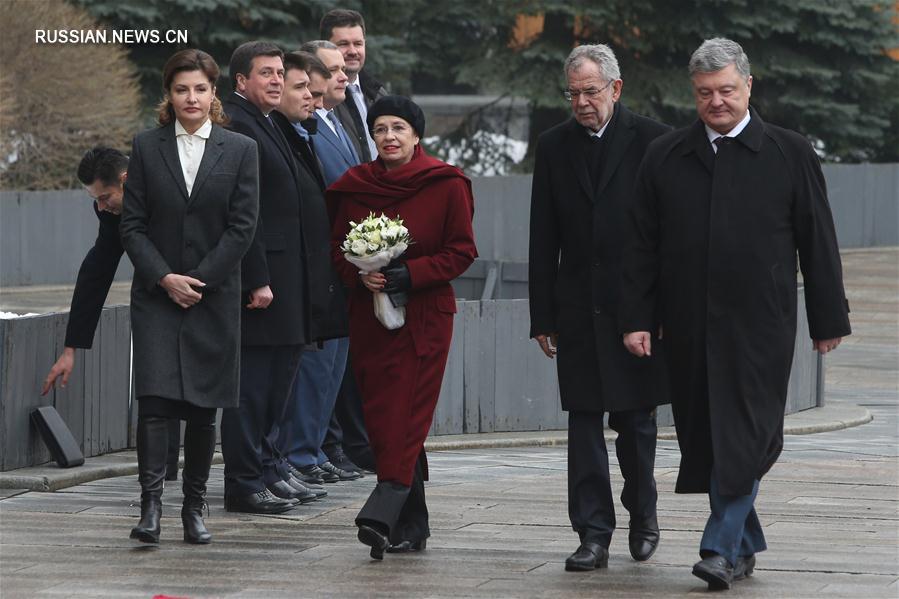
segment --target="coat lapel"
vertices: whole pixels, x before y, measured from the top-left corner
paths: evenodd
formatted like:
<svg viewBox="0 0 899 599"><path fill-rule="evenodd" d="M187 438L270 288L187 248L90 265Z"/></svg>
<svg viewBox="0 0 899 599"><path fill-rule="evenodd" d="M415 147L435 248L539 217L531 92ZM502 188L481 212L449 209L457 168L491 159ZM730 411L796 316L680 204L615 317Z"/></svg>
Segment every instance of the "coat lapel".
<svg viewBox="0 0 899 599"><path fill-rule="evenodd" d="M573 117L569 120L568 139L568 146L576 176L580 185L587 198L593 198L593 191L586 158L582 150L583 143L580 137L584 134L582 128Z"/></svg>
<svg viewBox="0 0 899 599"><path fill-rule="evenodd" d="M683 156L693 152L710 174L713 173L714 167L715 156L710 144L702 121L699 119L692 125L684 142Z"/></svg>
<svg viewBox="0 0 899 599"><path fill-rule="evenodd" d="M272 140L289 164L292 172L296 177L295 168L293 163L293 159L280 132L275 130L274 122L267 118L260 112L255 115L256 121L263 130Z"/></svg>
<svg viewBox="0 0 899 599"><path fill-rule="evenodd" d="M595 202L602 194L625 154L635 135L631 114L618 103L615 108L617 114L611 118L618 120L611 123L605 134L610 134L610 138L607 142L606 151L601 167L600 178L596 193L592 196Z"/></svg>
<svg viewBox="0 0 899 599"><path fill-rule="evenodd" d="M204 151L190 195L189 202L194 199L208 176L220 159L223 153L224 138L221 129L217 125L213 125L210 135L205 145Z"/></svg>
<svg viewBox="0 0 899 599"><path fill-rule="evenodd" d="M188 195L183 172L178 154L176 138L174 131L174 121L160 130L160 150L163 160L171 172L172 178L175 182L182 195L184 200L188 201Z"/></svg>

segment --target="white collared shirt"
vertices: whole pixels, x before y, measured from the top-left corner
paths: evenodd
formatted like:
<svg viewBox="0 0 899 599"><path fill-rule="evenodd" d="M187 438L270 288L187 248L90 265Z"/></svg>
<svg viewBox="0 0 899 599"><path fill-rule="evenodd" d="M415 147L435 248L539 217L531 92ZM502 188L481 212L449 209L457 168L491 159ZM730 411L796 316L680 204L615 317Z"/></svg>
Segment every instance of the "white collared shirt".
<svg viewBox="0 0 899 599"><path fill-rule="evenodd" d="M205 149L206 141L211 134L212 124L209 119L193 134L189 134L176 118L175 129L179 158L188 194L190 196Z"/></svg>
<svg viewBox="0 0 899 599"><path fill-rule="evenodd" d="M586 128L588 135L592 137L596 137L597 139L601 138L608 126L612 119L611 116L606 122L599 130L595 132L588 128Z"/></svg>
<svg viewBox="0 0 899 599"><path fill-rule="evenodd" d="M704 125L709 142L712 146L713 151L717 154L718 146L713 142L720 137L727 137L736 138L748 124L750 120L750 113L748 109L746 114L736 126L727 133L723 135L712 129L708 125Z"/></svg>

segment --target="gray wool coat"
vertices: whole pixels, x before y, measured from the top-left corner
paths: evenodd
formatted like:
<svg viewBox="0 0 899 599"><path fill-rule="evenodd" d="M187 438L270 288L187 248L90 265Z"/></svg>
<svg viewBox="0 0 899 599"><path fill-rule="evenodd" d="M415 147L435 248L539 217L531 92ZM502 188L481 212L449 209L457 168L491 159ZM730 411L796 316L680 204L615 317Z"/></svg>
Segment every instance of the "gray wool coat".
<svg viewBox="0 0 899 599"><path fill-rule="evenodd" d="M213 125L190 196L187 192L177 150L174 124L140 133L134 139L126 184L120 229L123 245L135 268L131 292L131 310L135 396L155 396L184 401L206 408L226 408L238 405L241 292L240 263L255 233L258 208L258 163L256 143L246 137ZM168 273L186 274L206 283L200 303L184 310L171 300L158 281Z"/></svg>

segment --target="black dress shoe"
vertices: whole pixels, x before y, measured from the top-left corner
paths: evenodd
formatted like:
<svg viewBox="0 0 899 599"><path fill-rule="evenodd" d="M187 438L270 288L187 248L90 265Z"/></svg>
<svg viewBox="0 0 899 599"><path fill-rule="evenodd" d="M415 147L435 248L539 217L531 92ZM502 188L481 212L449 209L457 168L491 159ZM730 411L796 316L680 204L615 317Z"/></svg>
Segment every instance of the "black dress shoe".
<svg viewBox="0 0 899 599"><path fill-rule="evenodd" d="M712 555L703 559L695 564L692 571L693 574L708 583L709 590L724 590L729 589L734 579L734 570L730 563L723 556L717 555Z"/></svg>
<svg viewBox="0 0 899 599"><path fill-rule="evenodd" d="M383 560L383 555L389 544L387 536L377 530L371 526L362 524L358 528L358 540L364 544L371 547L370 556L374 559L379 560Z"/></svg>
<svg viewBox="0 0 899 599"><path fill-rule="evenodd" d="M226 511L259 514L278 514L286 512L294 508L296 504L296 502L279 498L272 495L267 489L259 492L241 496L225 495L224 506Z"/></svg>
<svg viewBox="0 0 899 599"><path fill-rule="evenodd" d="M333 458L328 460L334 465L343 470L358 473L363 478L365 474L365 470L354 463L343 453L339 453Z"/></svg>
<svg viewBox="0 0 899 599"><path fill-rule="evenodd" d="M316 466L319 472L318 474L322 479L323 483L328 484L335 483L340 481L340 477L334 473L324 470L320 466Z"/></svg>
<svg viewBox="0 0 899 599"><path fill-rule="evenodd" d="M279 480L265 486L274 496L284 500L291 500L300 503L308 503L316 499L315 495L307 490L300 484L298 489L286 481Z"/></svg>
<svg viewBox="0 0 899 599"><path fill-rule="evenodd" d="M344 470L336 466L330 462L327 461L319 466L323 470L337 476L341 482L355 480L361 477L361 474L355 471Z"/></svg>
<svg viewBox="0 0 899 599"><path fill-rule="evenodd" d="M292 465L288 465L288 469L291 474L305 484L308 483L319 485L323 484L324 480L321 475L324 472L316 465L306 466L302 468L296 468Z"/></svg>
<svg viewBox="0 0 899 599"><path fill-rule="evenodd" d="M642 522L631 521L629 533L629 547L630 553L634 560L639 561L645 561L649 559L657 549L660 537L660 533L656 517L653 517Z"/></svg>
<svg viewBox="0 0 899 599"><path fill-rule="evenodd" d="M426 549L427 540L426 538L413 541L414 540L404 540L398 543L389 545L386 550L387 553L406 553L422 551Z"/></svg>
<svg viewBox="0 0 899 599"><path fill-rule="evenodd" d="M581 544L577 550L572 555L567 558L565 566L566 571L587 571L599 568L608 568L608 549L596 543L587 542Z"/></svg>
<svg viewBox="0 0 899 599"><path fill-rule="evenodd" d="M288 477L285 481L295 490L305 496L305 494L310 493L314 495L313 501L327 496L327 492L322 486L300 480L289 473Z"/></svg>
<svg viewBox="0 0 899 599"><path fill-rule="evenodd" d="M751 555L747 557L738 557L734 566L733 573L733 581L740 580L752 575L756 561L755 555Z"/></svg>

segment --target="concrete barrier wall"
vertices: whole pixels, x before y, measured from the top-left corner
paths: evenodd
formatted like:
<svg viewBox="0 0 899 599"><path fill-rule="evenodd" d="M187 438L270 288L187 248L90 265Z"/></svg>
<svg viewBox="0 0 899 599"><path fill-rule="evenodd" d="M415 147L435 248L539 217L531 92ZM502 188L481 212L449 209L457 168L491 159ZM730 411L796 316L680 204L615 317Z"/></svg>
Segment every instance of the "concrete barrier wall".
<svg viewBox="0 0 899 599"><path fill-rule="evenodd" d="M70 429L86 457L95 456L129 447L130 339L130 311L126 305L103 309L92 350L76 350L76 365L66 389L57 388L44 397L40 396L40 389L47 372L63 348L68 314L53 314L0 321L0 443L0 472L50 461L50 455L30 419L31 410L41 406L54 406Z"/></svg>
<svg viewBox="0 0 899 599"><path fill-rule="evenodd" d="M0 286L73 284L80 261L96 237L97 221L90 207L90 199L83 190L43 192L0 192ZM501 276L497 282L495 298L525 298L531 176L527 174L501 177L477 177L472 180L476 199L474 226L481 262L502 263ZM844 165L826 164L824 169L840 245L846 248L899 245L899 164L868 164ZM472 275L459 286L462 297L478 299L483 288L483 281ZM117 274L118 281L130 278L132 270L126 256ZM476 265L471 273L480 269L486 273L485 267Z"/></svg>

